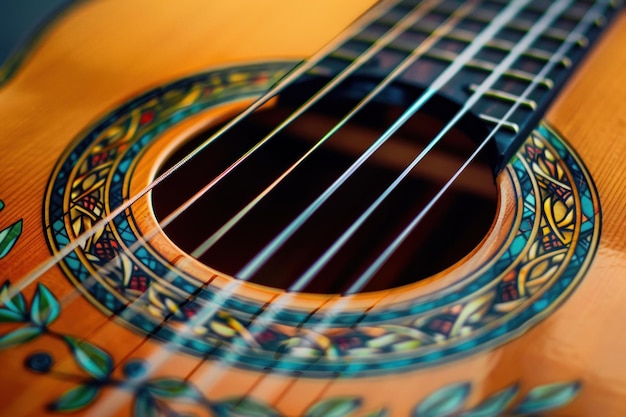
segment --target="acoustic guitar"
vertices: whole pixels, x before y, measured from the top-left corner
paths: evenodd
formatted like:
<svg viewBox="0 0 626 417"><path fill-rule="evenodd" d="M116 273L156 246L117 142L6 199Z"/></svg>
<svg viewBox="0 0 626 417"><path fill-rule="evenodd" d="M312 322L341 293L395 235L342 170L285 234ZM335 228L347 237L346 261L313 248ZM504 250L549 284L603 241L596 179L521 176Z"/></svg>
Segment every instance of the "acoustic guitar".
<svg viewBox="0 0 626 417"><path fill-rule="evenodd" d="M79 2L64 12L3 74L0 90L0 263L2 283L0 310L0 414L7 416L79 415L94 416L356 416L626 416L626 303L626 197L626 21L619 2L604 0L495 0L283 1L243 2L112 0Z"/></svg>

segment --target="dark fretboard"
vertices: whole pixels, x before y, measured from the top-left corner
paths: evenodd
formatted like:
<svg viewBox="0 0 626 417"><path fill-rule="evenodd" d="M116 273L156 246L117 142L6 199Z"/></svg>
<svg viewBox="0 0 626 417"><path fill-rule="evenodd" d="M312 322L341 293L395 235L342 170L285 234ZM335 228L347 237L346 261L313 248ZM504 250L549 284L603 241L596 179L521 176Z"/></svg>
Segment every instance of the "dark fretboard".
<svg viewBox="0 0 626 417"><path fill-rule="evenodd" d="M502 163L506 162L517 148L520 141L532 130L559 89L582 58L589 45L598 37L604 27L617 12L618 6L611 1L572 1L538 36L529 47L522 50L513 62L471 108L471 112L491 131L499 122L501 127L495 132L494 137ZM360 57L401 20L412 13L422 14L417 20L386 44L354 74L358 76L380 79L389 73L421 45L424 51L400 76L399 81L426 88L457 59L474 40L511 2L504 0L487 0L471 5L471 10L459 14L459 7L471 2L444 0L428 9L424 2L405 0L397 4L392 4L380 15L370 20L357 32L328 54L310 73L316 75L335 76ZM464 103L536 24L554 2L532 0L503 25L497 32L440 90L440 94L460 104ZM441 30L451 16L456 16L454 23ZM524 93L533 82L532 90L523 98ZM551 69L540 75L547 65ZM554 59L560 51L565 53Z"/></svg>

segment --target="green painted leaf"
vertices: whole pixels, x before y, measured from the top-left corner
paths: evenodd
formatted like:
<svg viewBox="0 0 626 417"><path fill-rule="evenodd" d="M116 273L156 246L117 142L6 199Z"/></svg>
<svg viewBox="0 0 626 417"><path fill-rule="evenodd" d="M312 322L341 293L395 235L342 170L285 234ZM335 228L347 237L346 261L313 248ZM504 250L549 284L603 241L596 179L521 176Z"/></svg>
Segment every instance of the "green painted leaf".
<svg viewBox="0 0 626 417"><path fill-rule="evenodd" d="M53 322L60 315L61 308L59 303L53 294L43 284L39 283L32 301L30 314L32 322L42 326L46 326Z"/></svg>
<svg viewBox="0 0 626 417"><path fill-rule="evenodd" d="M21 234L22 230L22 220L20 220L15 223L1 231L0 232L0 259L6 256L13 247L16 242Z"/></svg>
<svg viewBox="0 0 626 417"><path fill-rule="evenodd" d="M43 333L43 329L38 326L29 325L17 329L4 335L0 336L0 348L6 348L20 344L25 343L35 338Z"/></svg>
<svg viewBox="0 0 626 417"><path fill-rule="evenodd" d="M168 378L166 379L161 379L150 381L146 386L148 391L153 395L165 398L175 398L180 399L184 398L193 399L197 399L201 398L201 395L195 387L185 380L179 379Z"/></svg>
<svg viewBox="0 0 626 417"><path fill-rule="evenodd" d="M60 411L67 412L79 410L92 403L99 393L99 387L92 385L81 385L71 389L48 406L53 411Z"/></svg>
<svg viewBox="0 0 626 417"><path fill-rule="evenodd" d="M109 376L113 368L113 363L111 357L104 351L88 342L82 341L70 336L63 336L79 366L90 375L98 379L103 379Z"/></svg>
<svg viewBox="0 0 626 417"><path fill-rule="evenodd" d="M466 401L470 391L470 383L458 383L446 386L430 395L417 406L413 413L413 417L441 417L450 415L460 410Z"/></svg>
<svg viewBox="0 0 626 417"><path fill-rule="evenodd" d="M140 392L136 395L135 399L133 409L134 407L133 417L155 417L158 415L157 411L156 406L152 398L145 392Z"/></svg>
<svg viewBox="0 0 626 417"><path fill-rule="evenodd" d="M5 206L3 201L1 199L0 202L0 212L3 208L4 209Z"/></svg>
<svg viewBox="0 0 626 417"><path fill-rule="evenodd" d="M22 322L27 321L27 317L24 315L11 310L5 309L0 308L0 322Z"/></svg>
<svg viewBox="0 0 626 417"><path fill-rule="evenodd" d="M315 404L305 413L305 417L343 417L348 416L361 406L361 399L357 397L340 397L338 398L333 398L320 401Z"/></svg>
<svg viewBox="0 0 626 417"><path fill-rule="evenodd" d="M270 406L262 402L249 398L239 398L239 397L216 403L213 406L214 410L218 416L239 417L279 417L280 415L277 411Z"/></svg>
<svg viewBox="0 0 626 417"><path fill-rule="evenodd" d="M2 306L1 310L9 311L23 318L16 321L27 321L28 318L27 313L27 309L26 302L22 294L20 293L15 294L13 297L9 298L9 294L10 285L9 281L5 281L0 290L0 302Z"/></svg>
<svg viewBox="0 0 626 417"><path fill-rule="evenodd" d="M472 409L462 414L461 417L496 417L501 415L511 403L518 393L518 385L514 385L504 389L491 396Z"/></svg>
<svg viewBox="0 0 626 417"><path fill-rule="evenodd" d="M550 410L564 406L575 398L581 388L579 382L570 382L568 383L558 383L540 386L531 390L517 407L515 411L518 414L532 414L545 411Z"/></svg>

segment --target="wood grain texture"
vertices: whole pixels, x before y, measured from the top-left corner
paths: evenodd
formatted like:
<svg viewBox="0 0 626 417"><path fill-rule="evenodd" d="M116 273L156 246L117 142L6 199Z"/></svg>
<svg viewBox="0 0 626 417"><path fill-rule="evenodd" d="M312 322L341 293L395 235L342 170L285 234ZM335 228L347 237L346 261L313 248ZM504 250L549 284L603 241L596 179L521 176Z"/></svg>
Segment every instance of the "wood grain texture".
<svg viewBox="0 0 626 417"><path fill-rule="evenodd" d="M374 3L370 0L345 2L323 1L208 2L196 0L154 2L113 0L83 3L57 24L32 54L15 78L0 88L0 197L7 205L0 215L1 225L23 217L25 229L11 257L0 261L2 277L17 281L50 257L41 218L42 202L49 176L63 150L84 128L133 95L173 79L215 66L280 58L301 58L312 54ZM448 384L471 380L470 405L516 382L524 392L534 386L567 380L580 380L584 389L574 402L550 415L620 417L626 414L626 361L622 360L626 342L623 322L626 318L626 191L626 74L626 16L621 16L586 60L546 117L580 154L592 175L600 193L603 221L601 243L589 273L569 300L548 318L515 339L499 347L439 366L417 371L356 379L290 378L230 368L219 384L206 391L210 397L221 398L244 393L263 399L290 416L300 415L312 401L329 396L365 395L363 411L393 404L393 415L408 415L413 406L428 394ZM51 268L39 280L65 301L63 316L72 318L55 324L55 332L71 334L107 349L120 363L130 354L144 357L161 350L161 343L146 339L96 309L74 290L59 268ZM44 350L54 353L60 372L80 373L64 346L38 340L0 354L0 401L3 415L43 415L46 404L76 384L24 371L23 360L27 353ZM156 376L185 375L198 386L210 384L206 379L216 364L180 352L156 370ZM499 238L498 230L507 223L513 202L502 178L501 208L493 230L477 251L479 256L489 256ZM133 411L129 394L105 392L90 413L128 415ZM190 134L182 128L152 150L155 160L174 142ZM415 287L425 293L449 284L453 278L442 276ZM153 168L146 162L137 181L148 181ZM399 289L385 296L389 304L406 296ZM459 275L472 267L472 261L454 268ZM154 223L148 208L144 206L147 229ZM302 305L317 302L303 297L296 302ZM272 291L255 288L259 298ZM203 115L202 123L221 114ZM26 295L35 292L34 284L25 289ZM363 306L371 301L364 295Z"/></svg>

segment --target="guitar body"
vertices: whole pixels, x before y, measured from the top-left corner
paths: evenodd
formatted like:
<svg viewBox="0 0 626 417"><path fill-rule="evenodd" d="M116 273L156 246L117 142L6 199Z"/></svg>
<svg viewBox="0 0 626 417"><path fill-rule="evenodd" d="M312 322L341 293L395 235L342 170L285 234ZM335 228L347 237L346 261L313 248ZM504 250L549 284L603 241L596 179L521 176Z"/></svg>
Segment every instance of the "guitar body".
<svg viewBox="0 0 626 417"><path fill-rule="evenodd" d="M374 4L369 0L342 2L208 2L192 0L161 2L111 0L79 3L54 24L0 90L0 198L5 205L0 214L0 230L11 228L12 244L3 236L2 279L19 289L24 308L15 297L0 326L1 415L36 416L76 410L88 415L153 416L187 412L199 415L380 415L455 415L477 409L491 398L495 412L486 415L544 413L557 416L622 416L626 414L626 363L623 359L626 337L621 320L626 318L626 238L626 164L626 84L623 77L626 66L626 15L620 14L586 58L547 113L538 149L562 150L565 157L563 180L587 193L579 199L594 220L590 226L583 211L567 240L575 242L589 231L587 251L566 253L583 264L546 309L502 337L495 336L470 348L443 352L441 359L418 359L404 366L391 360L381 367L366 361L363 372L314 363L296 375L278 364L275 370L256 358L222 360L227 353L215 354L194 347L174 348L176 336L162 336L134 319L115 315L105 298L79 288L83 282L71 263L47 268L31 281L23 280L62 251L54 221L55 181L65 174L63 162L72 159L72 149L107 117L127 118L139 129L150 103L137 101L131 110L122 107L148 91L195 74L208 74L197 84L234 93L232 100L212 101L180 122L172 122L133 162L133 176L123 186L130 196L148 186L166 157L190 137L232 117L300 60L314 53ZM454 288L477 269L494 265L519 228L524 180L515 177L516 168L504 169L497 178L498 207L492 228L476 249L459 262L428 279L403 287L361 294L350 299L347 310L381 312ZM159 231L147 238L153 251L172 266L219 289L227 287L230 279L194 260ZM285 300L285 309L301 312L329 309L341 302L340 297L302 293ZM132 206L133 232L140 237L159 229L147 195ZM236 299L264 305L281 296L282 291L247 282L235 291ZM368 322L367 348L379 348L386 343L415 342L407 335L385 333L391 328ZM245 333L225 314L212 330L226 337ZM477 297L474 304L459 302L445 311L458 319L460 310L479 315L483 298ZM176 106L196 97L192 86L183 92L170 91ZM169 308L162 292L151 306L176 315L176 308ZM66 223L84 231L97 222L76 224L68 208ZM94 154L83 152L69 166L79 166ZM69 185L85 179L91 172L77 171ZM285 323L285 334L294 338L299 334ZM322 335L331 341L342 329ZM223 78L211 85L211 73ZM411 334L421 332L417 327L406 327ZM492 323L476 331L488 332ZM223 75L224 68L238 68ZM101 186L115 187L112 180ZM58 204L70 206L62 197Z"/></svg>

